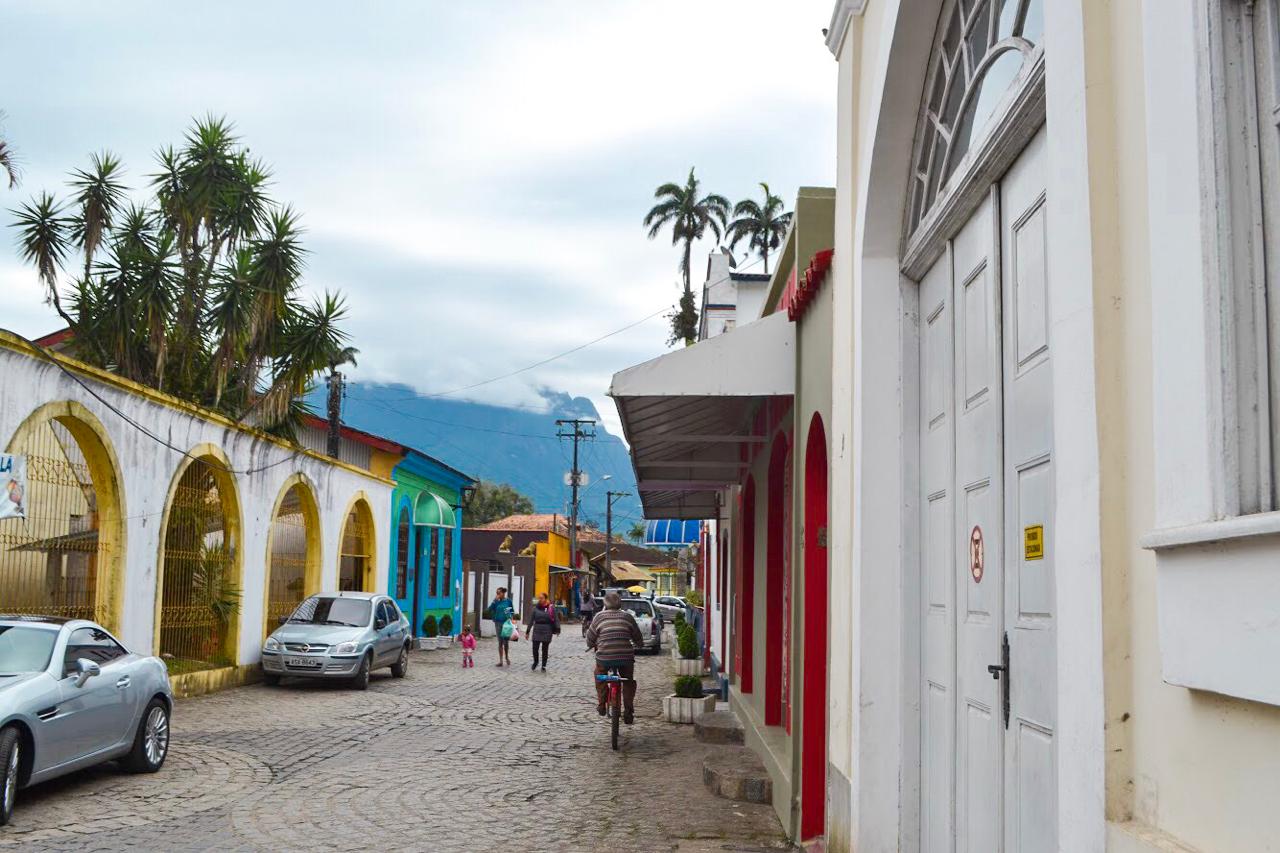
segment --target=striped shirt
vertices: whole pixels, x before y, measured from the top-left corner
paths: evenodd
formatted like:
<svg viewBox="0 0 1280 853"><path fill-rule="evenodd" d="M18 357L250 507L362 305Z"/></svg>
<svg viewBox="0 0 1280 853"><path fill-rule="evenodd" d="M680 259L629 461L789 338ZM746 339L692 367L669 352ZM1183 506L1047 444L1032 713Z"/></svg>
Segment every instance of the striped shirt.
<svg viewBox="0 0 1280 853"><path fill-rule="evenodd" d="M618 662L634 662L635 648L643 643L643 637L634 616L625 609L606 609L594 617L585 634L587 648L595 648L597 661Z"/></svg>

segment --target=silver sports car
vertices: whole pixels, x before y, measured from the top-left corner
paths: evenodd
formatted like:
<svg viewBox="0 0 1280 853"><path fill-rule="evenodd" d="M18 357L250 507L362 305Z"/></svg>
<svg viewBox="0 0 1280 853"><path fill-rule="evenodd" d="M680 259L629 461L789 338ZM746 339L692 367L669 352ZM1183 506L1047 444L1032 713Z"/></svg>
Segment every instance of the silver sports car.
<svg viewBox="0 0 1280 853"><path fill-rule="evenodd" d="M50 617L0 616L0 826L10 821L18 789L108 760L120 759L127 770L153 773L162 767L168 751L172 699L166 665L158 658L130 653L118 640L98 624L85 620L69 620Z"/></svg>

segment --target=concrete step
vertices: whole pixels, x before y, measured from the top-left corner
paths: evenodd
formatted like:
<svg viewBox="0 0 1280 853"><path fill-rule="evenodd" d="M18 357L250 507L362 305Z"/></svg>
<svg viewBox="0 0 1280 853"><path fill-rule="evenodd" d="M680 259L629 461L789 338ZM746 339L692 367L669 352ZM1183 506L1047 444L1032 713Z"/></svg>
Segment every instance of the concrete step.
<svg viewBox="0 0 1280 853"><path fill-rule="evenodd" d="M762 763L750 748L736 746L726 746L704 759L703 772L704 784L716 795L726 799L756 803L770 803L772 799L772 783Z"/></svg>
<svg viewBox="0 0 1280 853"><path fill-rule="evenodd" d="M696 737L703 742L727 744L742 744L744 740L743 728L733 711L716 710L702 715L694 721L694 729Z"/></svg>

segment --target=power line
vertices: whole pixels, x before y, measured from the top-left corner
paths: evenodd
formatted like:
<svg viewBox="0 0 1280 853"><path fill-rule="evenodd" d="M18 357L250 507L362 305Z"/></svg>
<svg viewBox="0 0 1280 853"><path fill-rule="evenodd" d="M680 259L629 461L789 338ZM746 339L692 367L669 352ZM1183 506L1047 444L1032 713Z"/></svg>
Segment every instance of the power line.
<svg viewBox="0 0 1280 853"><path fill-rule="evenodd" d="M440 392L427 392L415 393L411 396L400 398L393 398L389 401L442 397L460 393L512 377L560 359L635 327L677 307L674 303L664 307L640 319L572 348L521 368L462 387ZM730 280L734 274L750 268L761 262L763 258L758 259L733 270L729 274L711 282L707 282L702 285L703 289Z"/></svg>

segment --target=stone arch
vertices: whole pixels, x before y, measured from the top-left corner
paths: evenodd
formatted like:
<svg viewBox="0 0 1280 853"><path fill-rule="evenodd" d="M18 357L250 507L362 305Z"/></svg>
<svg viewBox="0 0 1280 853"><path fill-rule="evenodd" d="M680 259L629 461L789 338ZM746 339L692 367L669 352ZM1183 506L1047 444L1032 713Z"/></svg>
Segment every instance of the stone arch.
<svg viewBox="0 0 1280 853"><path fill-rule="evenodd" d="M351 500L343 516L343 527L338 549L338 590L343 591L350 590L373 591L375 576L375 554L376 534L373 515L367 495L360 490Z"/></svg>
<svg viewBox="0 0 1280 853"><path fill-rule="evenodd" d="M829 568L827 540L828 512L828 461L826 433L821 415L815 411L810 422L805 448L804 470L803 587L802 627L803 635L801 785L800 836L802 840L822 836L825 826L827 751L828 653L828 576Z"/></svg>
<svg viewBox="0 0 1280 853"><path fill-rule="evenodd" d="M784 694L787 621L788 548L790 512L789 502L788 463L790 444L785 433L779 432L773 440L768 467L766 516L765 618L764 722L766 726L784 725Z"/></svg>
<svg viewBox="0 0 1280 853"><path fill-rule="evenodd" d="M6 452L26 456L27 489L23 499L27 517L0 520L0 597L6 610L93 619L116 633L122 626L125 558L124 497L114 446L98 418L77 401L58 401L39 406L18 426L6 447Z"/></svg>
<svg viewBox="0 0 1280 853"><path fill-rule="evenodd" d="M281 616L286 616L307 596L320 591L322 550L320 521L314 486L304 473L294 473L283 483L272 510L267 539L264 599L264 636L274 630Z"/></svg>
<svg viewBox="0 0 1280 853"><path fill-rule="evenodd" d="M154 649L168 663L170 676L231 666L237 664L243 599L243 564L242 513L236 481L228 456L216 445L202 444L190 450L171 482L162 519L157 587Z"/></svg>

